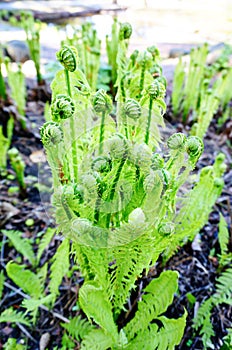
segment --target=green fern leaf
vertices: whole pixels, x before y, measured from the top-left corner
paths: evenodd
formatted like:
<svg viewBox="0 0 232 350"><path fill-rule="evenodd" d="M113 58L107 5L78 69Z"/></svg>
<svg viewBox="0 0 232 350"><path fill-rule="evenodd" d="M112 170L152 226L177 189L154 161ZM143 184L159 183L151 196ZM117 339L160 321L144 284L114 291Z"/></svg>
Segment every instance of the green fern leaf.
<svg viewBox="0 0 232 350"><path fill-rule="evenodd" d="M9 338L5 344L4 345L4 350L27 350L27 346L26 345L18 344L16 339L14 338Z"/></svg>
<svg viewBox="0 0 232 350"><path fill-rule="evenodd" d="M222 298L224 303L227 298L229 303L230 303L232 298L232 268L228 268L225 272L223 272L221 276L216 280L216 293L214 296L215 300L216 299L219 303Z"/></svg>
<svg viewBox="0 0 232 350"><path fill-rule="evenodd" d="M127 244L120 246L120 248L114 250L115 263L111 267L111 273L110 277L111 281L110 290L110 294L115 312L117 314L119 314L125 303L129 295L130 290L134 288L136 280L141 274L144 268L148 268L150 263L153 248L152 241L148 234L145 233L141 236L141 229L136 231L138 238L134 240ZM128 236L132 235L130 230L128 230ZM131 228L130 224L128 228ZM123 233L121 233L121 234L123 238Z"/></svg>
<svg viewBox="0 0 232 350"><path fill-rule="evenodd" d="M220 218L219 227L218 238L221 251L220 259L221 263L227 256L228 252L229 232L227 227L227 223L225 219L221 213L220 214Z"/></svg>
<svg viewBox="0 0 232 350"><path fill-rule="evenodd" d="M138 302L138 310L135 315L133 319L126 325L125 330L127 336L129 340L134 338L135 334L142 331L146 330L151 321L158 317L161 314L165 312L167 308L172 302L175 291L176 292L178 285L177 281L178 279L178 273L174 271L166 271L161 274L159 278L152 280L148 286L144 290L145 293L142 298L142 301Z"/></svg>
<svg viewBox="0 0 232 350"><path fill-rule="evenodd" d="M46 305L46 306L50 304L53 299L53 295L51 294L50 294L45 297L43 297L39 299L24 299L22 303L22 307L26 308L28 313L29 312L33 311L32 312L36 311L37 313L38 308L42 305Z"/></svg>
<svg viewBox="0 0 232 350"><path fill-rule="evenodd" d="M22 312L16 312L13 308L9 308L0 314L0 323L5 322L15 323L19 323L23 324L27 326L30 326L30 322L29 321L24 315Z"/></svg>
<svg viewBox="0 0 232 350"><path fill-rule="evenodd" d="M210 315L209 313L205 316L200 333L202 335L202 339L203 345L205 350L209 348L211 349L215 349L215 348L212 342L211 337L213 337L215 334L215 332L214 332L210 317Z"/></svg>
<svg viewBox="0 0 232 350"><path fill-rule="evenodd" d="M232 347L232 328L228 328L227 331L228 332L226 336L224 337L223 338L223 344L221 348L219 349L222 350L230 350Z"/></svg>
<svg viewBox="0 0 232 350"><path fill-rule="evenodd" d="M55 233L55 229L51 228L48 228L44 234L41 240L40 241L38 248L37 257L37 261L39 262L44 251L47 248L51 241Z"/></svg>
<svg viewBox="0 0 232 350"><path fill-rule="evenodd" d="M80 290L79 295L79 300L81 307L84 311L88 318L92 318L108 335L111 339L116 340L117 338L117 328L113 319L113 314L111 309L111 305L108 299L103 290L92 283L92 284L88 283L83 286Z"/></svg>
<svg viewBox="0 0 232 350"><path fill-rule="evenodd" d="M98 330L93 330L86 336L81 344L81 350L105 350L112 349L112 340L111 336L107 333L100 329L96 329Z"/></svg>
<svg viewBox="0 0 232 350"><path fill-rule="evenodd" d="M70 263L69 258L70 244L68 239L64 239L62 243L61 243L52 259L53 261L52 265L51 266L51 271L49 288L51 293L55 295L59 295L59 287L65 274L69 271Z"/></svg>
<svg viewBox="0 0 232 350"><path fill-rule="evenodd" d="M176 346L180 343L183 335L186 322L187 312L183 316L177 319L169 319L163 316L157 318L162 325L160 328L156 323L151 324L147 329L143 331L138 333L134 340L130 342L128 346L125 347L126 350L135 350L133 349L142 350L174 350Z"/></svg>
<svg viewBox="0 0 232 350"><path fill-rule="evenodd" d="M16 285L20 287L24 292L37 299L41 297L43 288L37 275L32 272L33 271L27 270L26 270L24 265L19 265L11 261L6 266L6 270L8 275Z"/></svg>
<svg viewBox="0 0 232 350"><path fill-rule="evenodd" d="M85 337L92 331L96 328L87 321L88 320L82 319L79 315L71 319L69 323L61 323L61 326L66 329L66 330L75 340L80 341Z"/></svg>
<svg viewBox="0 0 232 350"><path fill-rule="evenodd" d="M196 317L194 318L194 322L193 326L196 330L200 327L201 327L203 323L205 318L209 317L213 306L213 302L211 298L210 298L203 302L198 310Z"/></svg>
<svg viewBox="0 0 232 350"><path fill-rule="evenodd" d="M7 236L10 240L13 245L17 251L23 255L23 256L29 260L32 265L36 264L35 263L35 258L32 246L28 239L22 238L21 236L22 232L18 231L7 230L3 230L3 234Z"/></svg>

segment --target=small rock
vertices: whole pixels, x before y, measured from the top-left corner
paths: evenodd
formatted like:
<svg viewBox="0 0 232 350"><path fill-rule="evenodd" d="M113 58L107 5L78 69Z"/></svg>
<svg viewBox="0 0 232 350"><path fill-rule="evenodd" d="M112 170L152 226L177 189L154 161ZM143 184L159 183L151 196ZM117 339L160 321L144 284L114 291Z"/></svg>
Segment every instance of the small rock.
<svg viewBox="0 0 232 350"><path fill-rule="evenodd" d="M9 57L13 62L19 62L23 63L28 60L30 59L30 55L28 46L25 41L13 40L8 42L5 45L4 51L5 55Z"/></svg>
<svg viewBox="0 0 232 350"><path fill-rule="evenodd" d="M169 58L177 58L184 55L189 54L190 51L183 48L174 48L170 50L169 54Z"/></svg>
<svg viewBox="0 0 232 350"><path fill-rule="evenodd" d="M50 340L50 335L47 331L47 333L45 333L41 336L39 344L39 348L40 350L44 350L46 349L48 344Z"/></svg>

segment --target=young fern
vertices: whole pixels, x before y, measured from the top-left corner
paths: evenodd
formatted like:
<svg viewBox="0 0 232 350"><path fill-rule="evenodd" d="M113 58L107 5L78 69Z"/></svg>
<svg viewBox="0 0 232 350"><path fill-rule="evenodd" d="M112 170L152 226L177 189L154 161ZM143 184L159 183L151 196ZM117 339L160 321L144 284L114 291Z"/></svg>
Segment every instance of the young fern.
<svg viewBox="0 0 232 350"><path fill-rule="evenodd" d="M215 334L213 327L210 320L212 310L216 306L222 303L229 304L227 305L232 305L232 269L228 267L228 269L224 271L221 275L216 281L216 289L214 294L201 305L196 316L194 320L194 329L197 330L200 328L200 332L203 336L202 338L204 349L208 349L208 347L213 346L212 339L211 339Z"/></svg>
<svg viewBox="0 0 232 350"><path fill-rule="evenodd" d="M94 321L97 327L91 330L83 336L81 344L83 349L135 349L173 349L180 341L184 330L186 315L174 320L166 318L163 313L171 302L177 287L177 274L173 272L166 272L158 279L151 282L142 292L142 300L135 316L118 332L117 323L123 312L131 313L127 302L131 292L135 288L143 272L156 262L161 253L170 256L188 236L190 240L205 223L212 206L221 190L223 185L221 178L224 170L223 157L218 158L214 166L203 171L199 180L190 193L190 198L180 201L177 195L179 188L184 184L203 151L203 142L198 136L189 136L179 133L170 137L168 141L168 154L162 157L157 151L161 138L158 127L163 125L163 115L166 108L164 99L166 88L166 82L158 62L158 50L150 47L147 53L126 58L127 42L131 34L131 25L122 24L117 35L119 45L116 56L117 72L117 105L116 114L111 117L112 101L104 90L92 91L85 77L78 67L70 62L68 74L63 71L58 72L52 84L53 95L51 109L53 121L45 124L41 131L41 135L53 173L54 191L52 201L56 211L56 221L62 234L73 241L72 248L85 280L79 292L80 305L90 322ZM58 58L64 61L72 57L74 51L69 47L65 47L58 53ZM67 261L68 252L65 248L59 261ZM63 272L54 288L56 296ZM167 291L162 295L156 294L158 289ZM69 247L68 239L62 246ZM199 197L203 202L198 205ZM108 51L112 45L108 42ZM143 64L139 64L141 56Z"/></svg>

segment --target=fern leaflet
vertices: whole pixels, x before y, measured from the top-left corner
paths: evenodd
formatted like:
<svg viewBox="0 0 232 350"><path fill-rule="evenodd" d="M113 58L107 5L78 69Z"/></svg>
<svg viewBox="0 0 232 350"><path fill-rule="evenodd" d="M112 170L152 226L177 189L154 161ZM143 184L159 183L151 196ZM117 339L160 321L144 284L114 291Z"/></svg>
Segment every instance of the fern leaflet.
<svg viewBox="0 0 232 350"><path fill-rule="evenodd" d="M18 231L6 230L2 230L3 234L7 236L10 240L17 251L23 255L23 256L29 260L32 265L34 265L35 261L35 258L31 243L26 239L21 237L22 232Z"/></svg>
<svg viewBox="0 0 232 350"><path fill-rule="evenodd" d="M23 324L27 326L30 326L30 322L29 321L24 315L22 312L16 312L13 308L9 308L7 309L1 313L0 318L0 323L4 322L19 323Z"/></svg>
<svg viewBox="0 0 232 350"><path fill-rule="evenodd" d="M51 293L55 295L59 295L59 287L65 274L69 271L70 264L69 259L69 254L70 244L68 239L64 239L63 241L58 248L54 256L53 257L53 262L51 266L50 282L49 287Z"/></svg>

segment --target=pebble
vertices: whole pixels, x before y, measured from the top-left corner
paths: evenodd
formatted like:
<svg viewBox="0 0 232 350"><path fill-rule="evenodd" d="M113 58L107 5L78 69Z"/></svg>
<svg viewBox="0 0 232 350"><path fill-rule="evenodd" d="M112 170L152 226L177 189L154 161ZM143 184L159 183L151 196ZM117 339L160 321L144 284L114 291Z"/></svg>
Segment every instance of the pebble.
<svg viewBox="0 0 232 350"><path fill-rule="evenodd" d="M7 56L14 62L19 62L23 63L26 61L30 59L30 55L28 46L26 42L18 40L13 40L6 43L5 42L4 48L4 52L5 56Z"/></svg>

